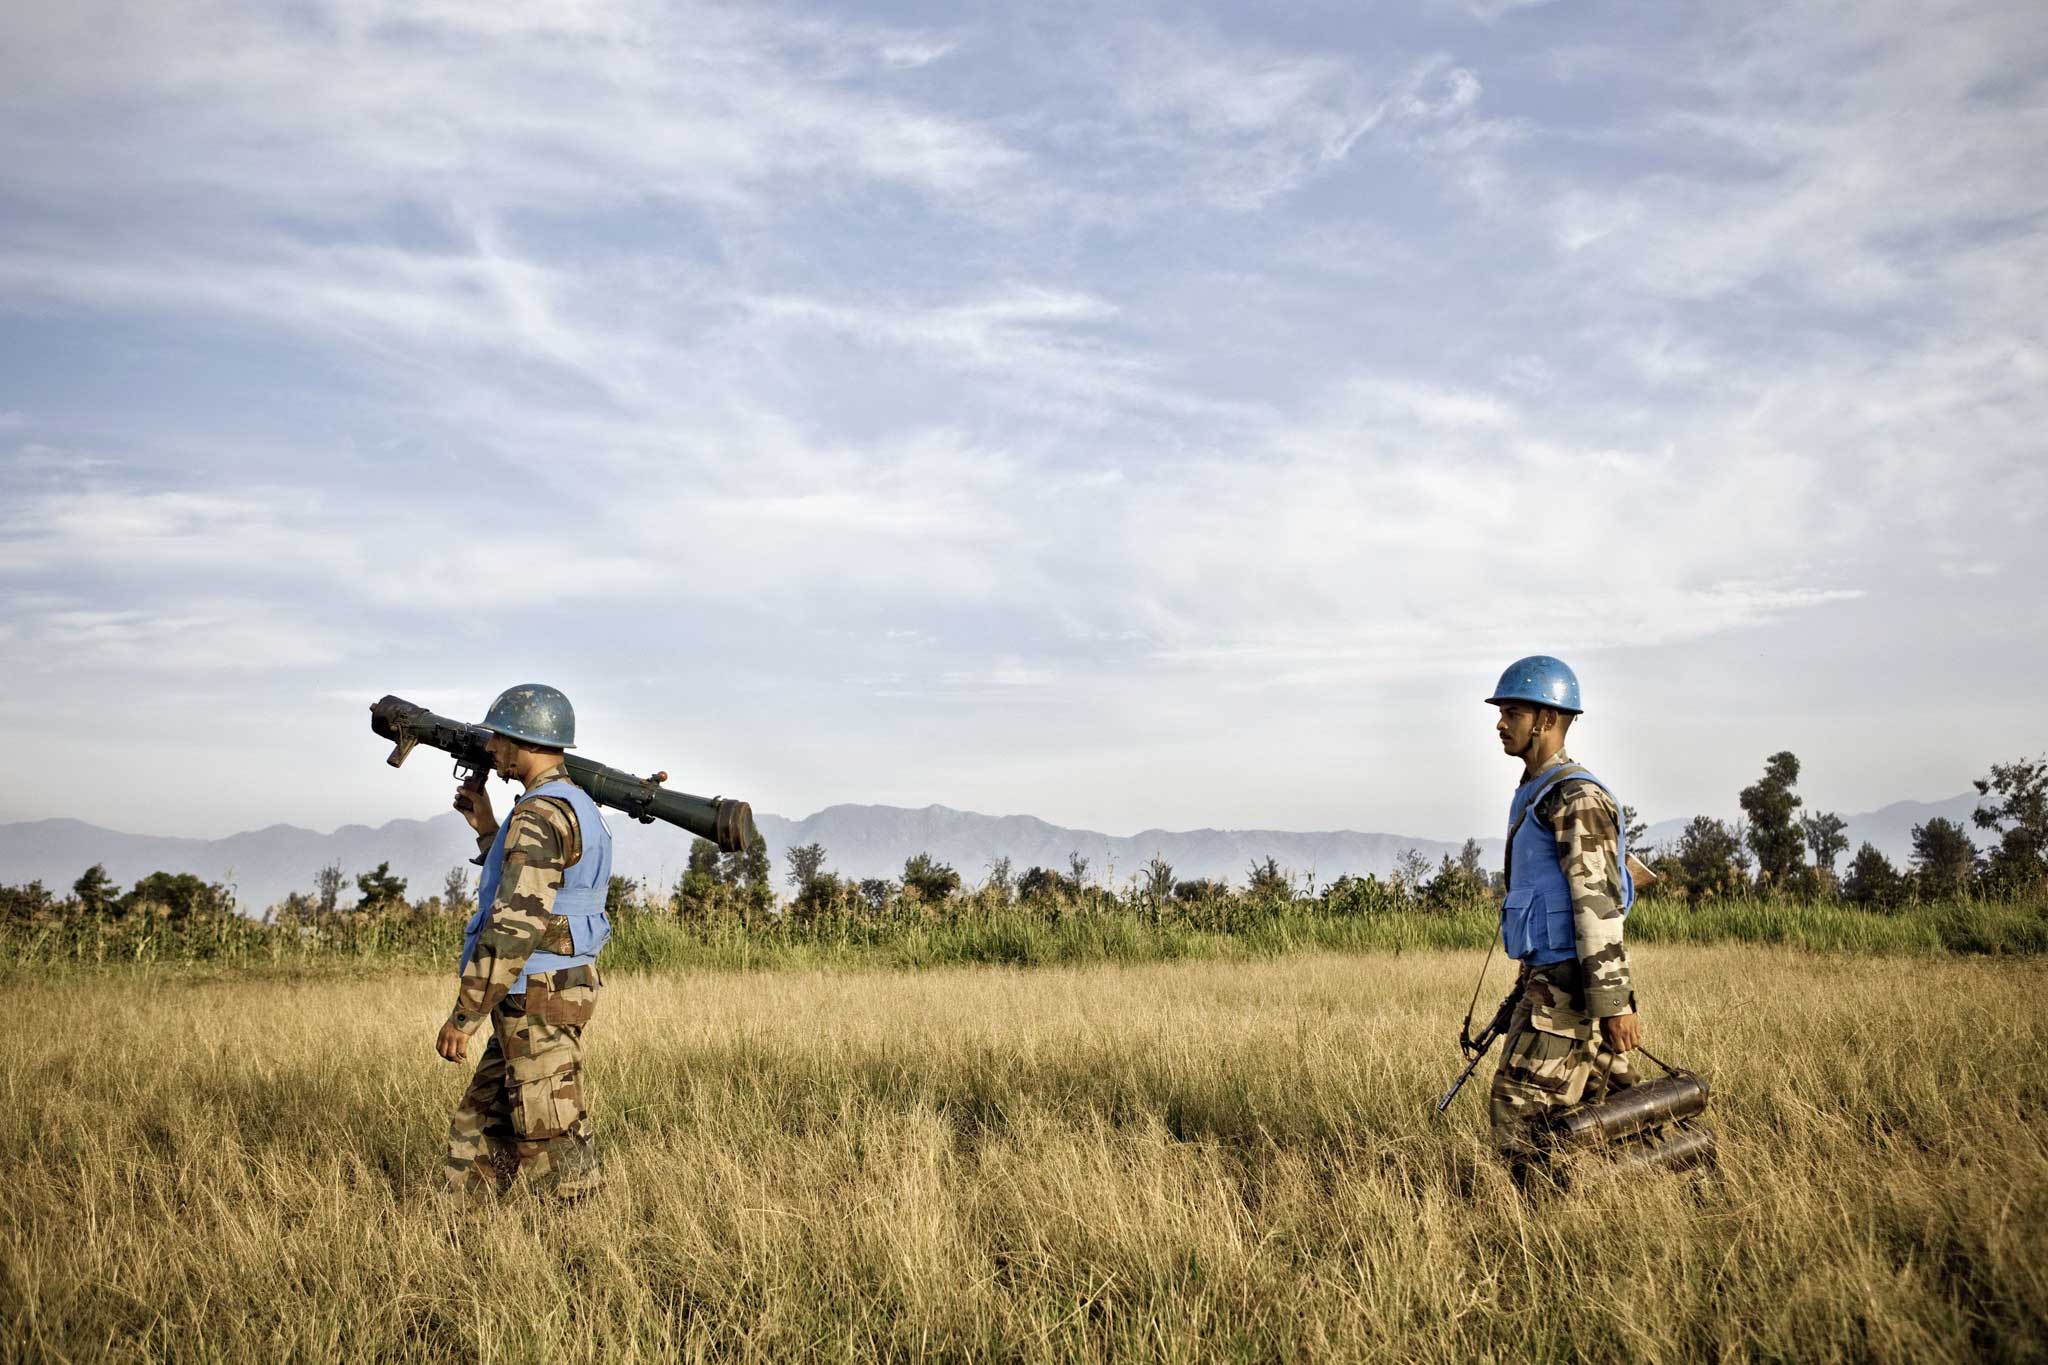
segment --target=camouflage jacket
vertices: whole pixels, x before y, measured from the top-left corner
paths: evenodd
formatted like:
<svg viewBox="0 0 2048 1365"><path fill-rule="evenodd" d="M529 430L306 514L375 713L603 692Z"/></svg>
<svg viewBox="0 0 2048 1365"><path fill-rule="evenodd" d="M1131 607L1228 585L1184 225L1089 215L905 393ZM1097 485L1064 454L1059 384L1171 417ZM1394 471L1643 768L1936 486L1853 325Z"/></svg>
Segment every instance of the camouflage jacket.
<svg viewBox="0 0 2048 1365"><path fill-rule="evenodd" d="M1623 939L1623 890L1619 854L1619 813L1613 800L1597 784L1567 779L1542 797L1532 817L1549 825L1571 897L1580 971L1584 986L1586 1013L1596 1018L1628 1013L1634 1008L1630 967ZM1561 750L1539 772L1573 761Z"/></svg>
<svg viewBox="0 0 2048 1365"><path fill-rule="evenodd" d="M551 912L567 868L582 856L581 837L574 811L565 802L543 797L520 803L508 817L501 881L472 955L464 965L450 1022L471 1035L509 993L532 952L543 949L568 955L574 952L567 918ZM567 777L566 769L559 766L537 777L529 789ZM487 854L496 834L479 837L479 847Z"/></svg>

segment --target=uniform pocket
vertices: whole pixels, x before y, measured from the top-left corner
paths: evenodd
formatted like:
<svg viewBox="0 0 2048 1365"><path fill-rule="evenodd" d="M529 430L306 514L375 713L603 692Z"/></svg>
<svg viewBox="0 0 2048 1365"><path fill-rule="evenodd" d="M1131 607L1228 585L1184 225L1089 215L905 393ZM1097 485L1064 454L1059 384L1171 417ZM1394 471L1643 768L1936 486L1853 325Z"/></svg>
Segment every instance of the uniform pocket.
<svg viewBox="0 0 2048 1365"><path fill-rule="evenodd" d="M1510 958L1520 959L1528 957L1536 946L1531 937L1532 924L1541 911L1542 900L1539 893L1532 888L1510 890L1503 902L1502 919L1502 947Z"/></svg>
<svg viewBox="0 0 2048 1365"><path fill-rule="evenodd" d="M580 1114L580 1105L577 1101L579 1078L577 1069L573 1067L557 1073L519 1081L515 1113L518 1136L525 1141L535 1142L548 1141L565 1135Z"/></svg>
<svg viewBox="0 0 2048 1365"><path fill-rule="evenodd" d="M611 928L608 913L602 912L586 916L571 916L568 921L575 956L591 956L599 951L608 939Z"/></svg>
<svg viewBox="0 0 2048 1365"><path fill-rule="evenodd" d="M599 982L594 966L563 969L534 976L528 982L526 1012L553 1027L581 1027L588 1024L594 1014Z"/></svg>
<svg viewBox="0 0 2048 1365"><path fill-rule="evenodd" d="M1576 964L1564 964L1557 968L1535 974L1525 987L1524 998L1528 1008L1530 1027L1540 1033L1582 1041L1593 1039L1595 1027L1593 1020L1580 1006L1569 983L1555 978L1557 973L1568 969L1576 980Z"/></svg>
<svg viewBox="0 0 2048 1365"><path fill-rule="evenodd" d="M1540 1030L1527 1030L1513 1036L1504 1050L1500 1070L1500 1077L1510 1084L1541 1092L1541 1097L1535 1097L1538 1110L1563 1101L1570 1085L1571 1041Z"/></svg>
<svg viewBox="0 0 2048 1365"><path fill-rule="evenodd" d="M1563 906L1553 906L1545 902L1541 912L1539 932L1547 949L1577 952L1575 921L1571 906L1568 900Z"/></svg>

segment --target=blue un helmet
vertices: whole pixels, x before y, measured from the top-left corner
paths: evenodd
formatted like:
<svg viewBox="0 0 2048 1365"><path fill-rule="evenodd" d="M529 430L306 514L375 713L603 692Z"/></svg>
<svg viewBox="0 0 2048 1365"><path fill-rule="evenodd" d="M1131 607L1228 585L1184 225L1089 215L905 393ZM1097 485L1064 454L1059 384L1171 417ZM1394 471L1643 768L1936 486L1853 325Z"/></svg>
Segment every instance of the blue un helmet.
<svg viewBox="0 0 2048 1365"><path fill-rule="evenodd" d="M1579 683L1573 671L1559 659L1544 654L1518 659L1503 672L1493 695L1486 699L1489 704L1518 701L1550 708L1573 715L1582 714Z"/></svg>
<svg viewBox="0 0 2048 1365"><path fill-rule="evenodd" d="M504 690L492 704L481 727L511 739L542 748L565 749L574 747L574 712L567 698L559 689L543 684L521 684Z"/></svg>

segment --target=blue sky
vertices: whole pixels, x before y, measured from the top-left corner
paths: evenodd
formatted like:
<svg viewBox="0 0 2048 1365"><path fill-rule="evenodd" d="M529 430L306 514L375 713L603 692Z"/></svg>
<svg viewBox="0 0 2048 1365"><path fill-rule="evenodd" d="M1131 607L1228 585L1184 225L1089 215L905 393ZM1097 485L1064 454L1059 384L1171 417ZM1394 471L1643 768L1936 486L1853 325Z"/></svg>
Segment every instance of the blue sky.
<svg viewBox="0 0 2048 1365"><path fill-rule="evenodd" d="M322 827L439 809L447 785L433 756L385 770L362 708L387 691L467 715L512 681L553 680L577 701L588 753L796 816L837 801L934 802L1129 833L1149 826L1345 827L1439 836L1494 830L1511 780L1478 702L1509 658L1554 651L1580 668L1590 711L1576 749L1650 817L1728 811L1770 751L1797 751L1811 803L1843 810L1955 793L1992 763L2048 748L2042 705L2048 241L2048 32L2036 4L1514 3L814 7L476 3L98 4L11 7L0 28L0 731L12 764L0 820L69 815L149 833L216 834L279 820Z"/></svg>

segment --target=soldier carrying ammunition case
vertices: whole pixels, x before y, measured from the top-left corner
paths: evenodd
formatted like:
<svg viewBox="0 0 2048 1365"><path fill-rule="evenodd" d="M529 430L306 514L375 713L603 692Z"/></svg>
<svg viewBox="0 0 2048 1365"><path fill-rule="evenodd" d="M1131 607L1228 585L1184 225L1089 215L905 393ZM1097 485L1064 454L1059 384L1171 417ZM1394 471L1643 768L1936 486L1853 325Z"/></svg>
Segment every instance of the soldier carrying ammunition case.
<svg viewBox="0 0 2048 1365"><path fill-rule="evenodd" d="M582 1091L582 1033L593 1014L601 984L596 959L611 930L606 907L612 839L594 801L570 779L562 753L574 743L574 715L566 697L552 687L535 684L510 688L496 699L483 722L491 767L500 777L520 782L525 790L502 825L496 821L481 773L458 787L454 803L477 833L483 864L475 913L467 926L456 1001L436 1040L437 1052L449 1062L463 1061L470 1038L488 1018L493 1032L451 1122L446 1176L449 1193L471 1196L504 1191L519 1173L536 1189L568 1200L591 1194L602 1181Z"/></svg>
<svg viewBox="0 0 2048 1365"><path fill-rule="evenodd" d="M1541 1166L1569 1179L1574 1156L1597 1153L1605 1170L1699 1166L1715 1161L1715 1135L1695 1121L1709 1103L1708 1087L1695 1073L1663 1063L1643 1046L1621 929L1638 887L1654 881L1654 873L1630 854L1622 809L1606 786L1563 753L1565 733L1581 710L1577 678L1560 660L1533 655L1510 665L1488 702L1500 708L1496 730L1504 751L1523 762L1522 779L1511 799L1500 942L1521 966L1514 987L1477 1037L1469 1007L1458 1041L1467 1065L1435 1105L1444 1114L1490 1048L1504 1034L1507 1041L1488 1097L1495 1140L1520 1182ZM1668 1074L1652 1082L1639 1079L1626 1054L1639 1050Z"/></svg>
<svg viewBox="0 0 2048 1365"><path fill-rule="evenodd" d="M1504 753L1523 762L1523 777L1511 800L1501 933L1504 950L1521 964L1505 1026L1506 1043L1488 1097L1495 1142L1519 1171L1545 1151L1551 1121L1560 1110L1580 1103L1597 1071L1603 1098L1614 1096L1639 1080L1627 1057L1642 1041L1622 927L1635 892L1619 803L1605 785L1564 753L1566 733L1581 710L1578 680L1565 663L1548 656L1531 656L1509 666L1488 702L1500 711L1496 728Z"/></svg>

